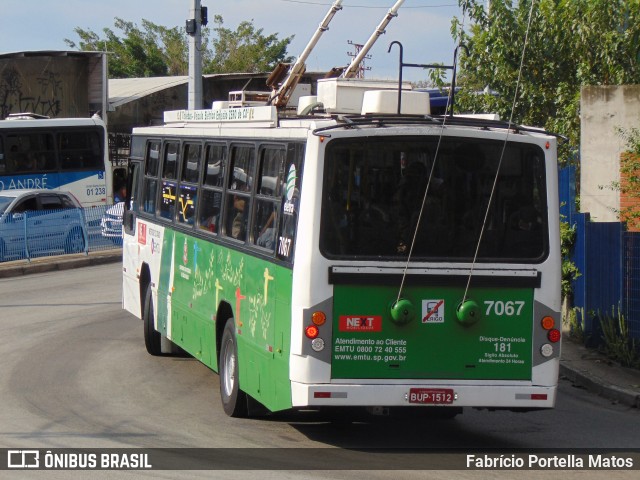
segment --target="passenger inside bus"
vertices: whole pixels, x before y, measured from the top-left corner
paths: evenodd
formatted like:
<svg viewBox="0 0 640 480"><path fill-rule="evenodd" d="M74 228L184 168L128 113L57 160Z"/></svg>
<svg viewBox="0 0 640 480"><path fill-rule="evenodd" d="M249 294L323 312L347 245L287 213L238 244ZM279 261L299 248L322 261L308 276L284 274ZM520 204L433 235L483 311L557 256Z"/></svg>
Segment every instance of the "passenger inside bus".
<svg viewBox="0 0 640 480"><path fill-rule="evenodd" d="M275 224L276 213L275 209L274 209L265 223L262 227L255 243L259 246L273 250L275 243Z"/></svg>
<svg viewBox="0 0 640 480"><path fill-rule="evenodd" d="M226 222L227 228L227 234L233 238L244 241L246 236L248 197L234 193L232 193L228 196L227 203L227 210L228 214ZM250 191L250 184L246 182L249 178L242 169L234 168L234 180L230 189L239 192L246 192Z"/></svg>
<svg viewBox="0 0 640 480"><path fill-rule="evenodd" d="M199 228L212 233L217 233L219 221L221 200L221 193L218 191L203 189L201 197L200 208Z"/></svg>
<svg viewBox="0 0 640 480"><path fill-rule="evenodd" d="M124 202L126 198L126 185L122 184L124 185L120 185L114 195L114 204L117 203Z"/></svg>

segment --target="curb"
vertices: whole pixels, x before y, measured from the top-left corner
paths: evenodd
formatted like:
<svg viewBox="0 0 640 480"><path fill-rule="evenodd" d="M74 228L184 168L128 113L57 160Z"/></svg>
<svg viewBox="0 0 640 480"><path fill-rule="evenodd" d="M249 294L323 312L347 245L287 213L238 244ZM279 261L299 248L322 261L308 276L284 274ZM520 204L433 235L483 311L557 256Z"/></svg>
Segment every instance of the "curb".
<svg viewBox="0 0 640 480"><path fill-rule="evenodd" d="M640 408L640 395L608 383L589 374L570 367L561 362L560 367L560 375L565 377L574 384L611 401L634 408Z"/></svg>
<svg viewBox="0 0 640 480"><path fill-rule="evenodd" d="M103 265L122 261L122 248L118 249L87 254L79 254L50 257L44 257L36 259L30 262L24 263L25 261L8 262L5 264L0 264L0 279L30 274L43 273L54 271L60 271L89 266Z"/></svg>

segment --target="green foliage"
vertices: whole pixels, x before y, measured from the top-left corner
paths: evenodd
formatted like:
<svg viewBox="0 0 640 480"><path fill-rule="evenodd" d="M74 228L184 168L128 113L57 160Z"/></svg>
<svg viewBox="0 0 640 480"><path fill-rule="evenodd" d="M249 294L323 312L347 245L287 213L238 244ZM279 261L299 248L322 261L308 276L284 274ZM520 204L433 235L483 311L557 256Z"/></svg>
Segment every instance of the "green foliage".
<svg viewBox="0 0 640 480"><path fill-rule="evenodd" d="M636 342L630 335L628 324L624 316L620 310L616 313L615 308L612 308L611 315L600 316L600 322L603 334L604 345L603 350L606 355L624 366L640 368L640 351L639 346Z"/></svg>
<svg viewBox="0 0 640 480"><path fill-rule="evenodd" d="M570 309L565 320L568 324L568 328L569 336L579 343L584 344L585 340L584 323L584 310L576 307L577 308Z"/></svg>
<svg viewBox="0 0 640 480"><path fill-rule="evenodd" d="M170 29L155 24L146 20L142 20L142 29L133 23L116 17L114 24L115 29L122 32L121 36L109 28L103 28L103 37L90 30L84 30L78 26L74 31L80 38L78 43L68 39L64 41L72 48L88 51L109 51L109 78L145 77L175 75L183 75L188 70L187 57L187 44L182 30L177 27Z"/></svg>
<svg viewBox="0 0 640 480"><path fill-rule="evenodd" d="M560 227L561 249L562 262L561 271L561 286L562 296L565 297L572 295L572 282L581 275L576 265L571 261L570 256L572 250L575 243L576 229L575 225L571 225L567 222L561 220Z"/></svg>
<svg viewBox="0 0 640 480"><path fill-rule="evenodd" d="M79 36L78 42L68 39L64 40L70 48L88 51L109 51L109 78L122 78L183 75L188 74L188 37L184 27L168 28L143 19L141 28L135 24L116 17L114 23L114 29L104 28L101 35L78 27L73 31ZM293 37L280 40L276 34L265 36L262 29L256 29L252 22L244 21L234 30L223 27L223 17L215 16L213 29L203 28L202 39L203 73L256 72L270 72L278 62L292 60L286 57L287 49Z"/></svg>
<svg viewBox="0 0 640 480"><path fill-rule="evenodd" d="M491 0L489 13L485 10L484 3L477 0L459 0L460 5L472 22L462 30L460 20L454 19L451 30L455 38L467 46L468 51L462 50L458 85L464 88L456 97L459 110L477 112L489 111L499 113L502 118L510 118L515 96L514 122L540 126L569 137L569 144L561 148L559 156L561 162L566 163L576 157L580 123L579 114L580 88L584 85L615 85L640 82L640 3L636 0L535 0L520 85L516 94L516 87L532 1ZM477 94L484 91L492 93Z"/></svg>
<svg viewBox="0 0 640 480"><path fill-rule="evenodd" d="M278 39L277 34L263 36L263 29L256 29L252 22L246 21L241 22L235 31L223 27L223 18L217 14L214 19L215 26L213 30L215 36L210 39L211 47L210 51L203 40L203 46L209 53L208 58L203 67L204 73L259 72L271 71L280 62L291 62L292 58L286 57L287 49L293 37L289 37L282 40Z"/></svg>
<svg viewBox="0 0 640 480"><path fill-rule="evenodd" d="M632 154L640 155L640 128L635 128L625 129L620 127L617 130L618 135L625 141L626 145L626 151Z"/></svg>

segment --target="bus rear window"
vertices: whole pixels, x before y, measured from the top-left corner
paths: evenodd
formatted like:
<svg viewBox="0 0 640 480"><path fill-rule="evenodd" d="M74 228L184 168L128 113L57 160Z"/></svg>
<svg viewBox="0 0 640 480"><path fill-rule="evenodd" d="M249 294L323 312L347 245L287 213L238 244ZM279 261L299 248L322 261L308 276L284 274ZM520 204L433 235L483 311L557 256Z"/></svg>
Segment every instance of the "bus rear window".
<svg viewBox="0 0 640 480"><path fill-rule="evenodd" d="M546 195L543 151L535 145L510 142L505 151L491 205L489 201L504 142L444 137L439 147L437 138L412 138L378 137L364 139L334 140L327 146L324 179L320 245L323 254L331 258L406 258L415 237L412 259L470 261L474 256L485 216L486 221L477 259L488 261L540 261L547 253ZM427 198L423 201L431 171L431 178ZM436 148L439 154L434 165Z"/></svg>

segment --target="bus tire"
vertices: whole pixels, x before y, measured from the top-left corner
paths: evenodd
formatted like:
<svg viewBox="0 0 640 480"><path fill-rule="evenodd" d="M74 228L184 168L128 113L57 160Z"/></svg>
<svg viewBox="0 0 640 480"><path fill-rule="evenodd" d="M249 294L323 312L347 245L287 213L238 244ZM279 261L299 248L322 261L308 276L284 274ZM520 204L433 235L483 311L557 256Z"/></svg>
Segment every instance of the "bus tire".
<svg viewBox="0 0 640 480"><path fill-rule="evenodd" d="M224 411L229 417L243 417L247 416L247 401L246 394L239 389L238 364L238 353L234 321L232 317L226 323L223 332L220 349L219 364L220 395Z"/></svg>
<svg viewBox="0 0 640 480"><path fill-rule="evenodd" d="M146 290L143 313L144 337L146 350L150 355L157 356L162 355L161 346L161 334L155 330L154 321L155 320L153 307L151 285L148 285Z"/></svg>

